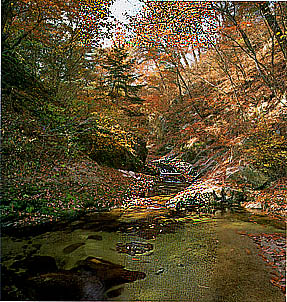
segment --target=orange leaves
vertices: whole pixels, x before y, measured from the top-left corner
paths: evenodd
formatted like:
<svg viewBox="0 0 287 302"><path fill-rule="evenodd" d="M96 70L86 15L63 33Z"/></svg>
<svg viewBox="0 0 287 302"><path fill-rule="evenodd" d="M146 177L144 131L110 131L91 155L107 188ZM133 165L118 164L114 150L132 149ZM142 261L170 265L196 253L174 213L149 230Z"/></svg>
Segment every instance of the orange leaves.
<svg viewBox="0 0 287 302"><path fill-rule="evenodd" d="M252 26L252 23L248 21L241 21L240 24L241 27L243 28L247 27Z"/></svg>
<svg viewBox="0 0 287 302"><path fill-rule="evenodd" d="M247 255L251 255L252 254L250 250L251 249L245 248L245 251Z"/></svg>
<svg viewBox="0 0 287 302"><path fill-rule="evenodd" d="M187 47L192 43L208 44L208 40L207 36L212 32L216 26L214 15L209 3L205 2L161 1L149 1L143 8L137 19L133 19L133 26L136 32L135 43L139 45L143 45L149 47L154 46L156 47L164 45L168 47Z"/></svg>
<svg viewBox="0 0 287 302"><path fill-rule="evenodd" d="M69 32L71 39L65 39L65 42L72 40L78 35L78 38L83 45L86 45L92 42L92 40L98 40L102 20L108 16L109 12L109 7L111 0L100 1L94 0L67 1L57 0L49 1L41 0L33 1L21 0L17 2L17 7L12 4L12 18L3 24L5 34L12 40L25 33L25 37L31 37L36 38L44 43L49 39L58 36L64 38L65 33ZM46 32L49 27L49 34Z"/></svg>

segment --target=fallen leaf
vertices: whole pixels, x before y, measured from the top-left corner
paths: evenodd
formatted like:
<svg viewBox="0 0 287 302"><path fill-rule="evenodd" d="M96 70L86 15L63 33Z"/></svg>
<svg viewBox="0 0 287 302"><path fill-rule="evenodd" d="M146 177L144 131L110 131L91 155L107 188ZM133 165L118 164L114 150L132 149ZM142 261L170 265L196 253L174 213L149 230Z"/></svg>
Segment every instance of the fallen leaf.
<svg viewBox="0 0 287 302"><path fill-rule="evenodd" d="M249 255L251 255L251 251L247 248L245 248L246 253Z"/></svg>

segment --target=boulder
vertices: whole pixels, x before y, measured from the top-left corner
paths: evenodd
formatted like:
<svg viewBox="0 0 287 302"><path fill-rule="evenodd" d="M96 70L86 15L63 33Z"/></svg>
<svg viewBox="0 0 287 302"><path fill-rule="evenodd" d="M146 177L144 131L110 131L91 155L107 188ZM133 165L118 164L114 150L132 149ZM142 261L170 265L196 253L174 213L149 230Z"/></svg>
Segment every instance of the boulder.
<svg viewBox="0 0 287 302"><path fill-rule="evenodd" d="M254 189L259 189L263 187L270 181L269 177L268 177L260 171L249 165L245 166L241 166L237 168L228 168L226 171L226 180L231 182L235 182L239 184L243 184L250 185Z"/></svg>
<svg viewBox="0 0 287 302"><path fill-rule="evenodd" d="M222 203L227 204L237 204L245 200L245 196L241 191L228 187L223 187L219 185L212 184L212 183L207 181L205 182L201 182L200 185L192 185L169 200L165 205L169 208L176 208L177 210L188 209L197 209L203 207L216 207L222 205Z"/></svg>
<svg viewBox="0 0 287 302"><path fill-rule="evenodd" d="M117 170L123 174L123 177L137 178L137 176L135 172L133 171L128 171L119 169Z"/></svg>
<svg viewBox="0 0 287 302"><path fill-rule="evenodd" d="M135 178L136 176L135 172L131 171L128 172L131 177Z"/></svg>

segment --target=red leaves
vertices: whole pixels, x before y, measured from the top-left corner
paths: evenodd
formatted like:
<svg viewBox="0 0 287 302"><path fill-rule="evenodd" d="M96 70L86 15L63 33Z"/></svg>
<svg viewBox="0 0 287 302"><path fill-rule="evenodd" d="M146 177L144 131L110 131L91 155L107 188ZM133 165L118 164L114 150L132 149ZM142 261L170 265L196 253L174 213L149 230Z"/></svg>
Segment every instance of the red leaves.
<svg viewBox="0 0 287 302"><path fill-rule="evenodd" d="M273 285L277 287L285 294L286 294L286 285L284 285L284 284L286 280L285 278L280 278L282 279L278 278L272 277L272 279L270 279L270 281Z"/></svg>
<svg viewBox="0 0 287 302"><path fill-rule="evenodd" d="M286 257L286 237L282 234L247 234L244 232L238 232L239 234L246 235L252 239L259 247L261 251L259 255L266 263L266 264L270 266L275 270L271 273L272 275L270 281L273 285L281 289L286 294L286 281L285 277L286 273L286 265L285 261Z"/></svg>

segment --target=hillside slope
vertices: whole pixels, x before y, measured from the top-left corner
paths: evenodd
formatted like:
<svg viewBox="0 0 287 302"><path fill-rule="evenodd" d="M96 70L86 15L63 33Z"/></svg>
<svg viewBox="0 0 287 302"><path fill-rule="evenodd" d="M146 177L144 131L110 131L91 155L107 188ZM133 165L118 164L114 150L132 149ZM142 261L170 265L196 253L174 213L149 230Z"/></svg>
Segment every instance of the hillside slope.
<svg viewBox="0 0 287 302"><path fill-rule="evenodd" d="M285 88L286 74L286 61L278 48L274 55L273 76L279 89L275 95L258 74L256 66L247 54L241 54L238 58L242 68L242 74L238 76L238 69L234 67L231 61L226 61L229 67L228 73L220 68L216 50L210 49L203 55L199 63L185 70L185 75L192 84L190 88L192 92L191 97L186 93L182 99L178 98L171 100L171 105L160 116L160 121L152 125L154 134L150 139L149 143L151 147L149 154L150 158L157 158L163 155L169 155L190 162L200 175L202 179L222 185L229 186L243 190L247 193L249 202L254 204L270 213L285 215L287 204L286 194L287 160L287 108ZM257 57L261 59L262 64L268 65L272 57L271 45L263 43L257 50ZM194 111L194 105L201 111L202 119Z"/></svg>
<svg viewBox="0 0 287 302"><path fill-rule="evenodd" d="M58 103L42 88L36 89L34 85L24 88L14 87L8 91L4 89L2 112L2 187L3 197L1 205L2 221L3 225L10 225L35 224L57 220L61 218L71 218L83 211L104 210L120 204L131 192L130 186L133 182L132 178L124 176L118 169L139 170L143 167L146 156L145 143L129 132L124 130L118 123L107 116L94 114L89 116L70 113L69 108Z"/></svg>

